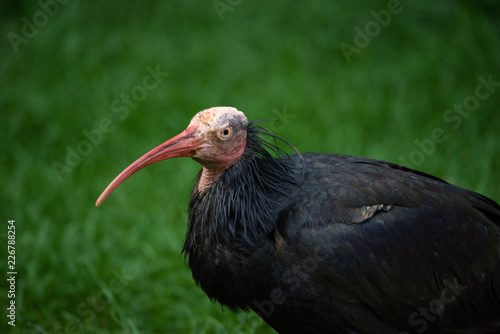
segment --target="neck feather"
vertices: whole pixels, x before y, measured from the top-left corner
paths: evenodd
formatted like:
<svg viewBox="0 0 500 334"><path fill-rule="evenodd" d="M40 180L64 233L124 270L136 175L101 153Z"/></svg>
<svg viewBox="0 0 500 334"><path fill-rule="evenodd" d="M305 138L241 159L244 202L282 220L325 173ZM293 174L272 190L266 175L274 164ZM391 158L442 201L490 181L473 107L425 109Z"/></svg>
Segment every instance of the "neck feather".
<svg viewBox="0 0 500 334"><path fill-rule="evenodd" d="M249 138L247 148L239 161L228 168L216 170L203 167L198 182L193 191L189 209L189 218L188 237L195 237L199 243L202 239L219 242L239 240L244 242L255 243L264 236L272 232L276 223L277 216L287 201L289 195L294 191L295 185L294 177L288 167L289 161L287 157L273 158L263 147L259 138L251 134ZM188 244L190 240L186 240Z"/></svg>

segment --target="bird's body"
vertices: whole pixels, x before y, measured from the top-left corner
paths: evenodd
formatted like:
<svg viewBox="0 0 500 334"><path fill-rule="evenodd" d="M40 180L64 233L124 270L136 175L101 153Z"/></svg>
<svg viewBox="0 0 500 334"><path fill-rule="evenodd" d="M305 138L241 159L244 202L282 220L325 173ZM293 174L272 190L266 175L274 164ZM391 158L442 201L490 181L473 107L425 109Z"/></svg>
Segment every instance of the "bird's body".
<svg viewBox="0 0 500 334"><path fill-rule="evenodd" d="M438 333L500 333L500 206L484 196L452 185L426 174L385 162L343 155L307 153L274 158L266 149L271 146L257 136L258 129L229 108L220 108L210 117L209 130L199 130L207 121L206 115L196 116L186 131L147 154L122 173L105 192L99 203L124 179L147 164L160 160L156 155L166 155L163 159L173 157L171 150L183 140L198 140L199 134L216 133L219 139L212 134L210 146L198 145L195 151L191 146L175 151L176 156L191 156L204 166L192 193L189 209L189 222L184 249L195 280L210 298L232 309L252 309L280 333L365 333L369 334ZM228 149L231 139L240 144ZM222 154L228 150L228 159Z"/></svg>

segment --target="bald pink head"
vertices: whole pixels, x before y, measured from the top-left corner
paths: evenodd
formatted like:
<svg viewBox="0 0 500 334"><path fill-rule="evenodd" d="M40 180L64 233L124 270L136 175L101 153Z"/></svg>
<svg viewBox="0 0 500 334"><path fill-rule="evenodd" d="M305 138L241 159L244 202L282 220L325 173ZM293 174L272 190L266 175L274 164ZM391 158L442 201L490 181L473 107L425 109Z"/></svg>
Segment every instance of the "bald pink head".
<svg viewBox="0 0 500 334"><path fill-rule="evenodd" d="M212 182L226 169L238 161L245 150L248 121L242 112L232 107L214 107L199 112L194 116L186 130L150 151L138 159L117 176L102 193L96 202L96 206L100 205L120 184L137 171L155 162L178 157L190 157L203 165L203 171L199 186L200 192Z"/></svg>

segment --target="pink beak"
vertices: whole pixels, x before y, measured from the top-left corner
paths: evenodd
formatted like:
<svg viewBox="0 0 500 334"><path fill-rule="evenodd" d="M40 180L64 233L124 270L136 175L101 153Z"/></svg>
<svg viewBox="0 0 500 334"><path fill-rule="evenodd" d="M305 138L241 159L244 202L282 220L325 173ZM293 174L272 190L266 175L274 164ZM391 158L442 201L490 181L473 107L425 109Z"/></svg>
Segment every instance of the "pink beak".
<svg viewBox="0 0 500 334"><path fill-rule="evenodd" d="M198 134L196 130L200 126L196 124L189 127L181 133L150 151L138 159L119 174L107 187L99 197L96 202L96 206L100 206L105 199L124 181L133 174L143 168L153 163L172 158L181 157L191 157L194 153L204 142L203 137Z"/></svg>

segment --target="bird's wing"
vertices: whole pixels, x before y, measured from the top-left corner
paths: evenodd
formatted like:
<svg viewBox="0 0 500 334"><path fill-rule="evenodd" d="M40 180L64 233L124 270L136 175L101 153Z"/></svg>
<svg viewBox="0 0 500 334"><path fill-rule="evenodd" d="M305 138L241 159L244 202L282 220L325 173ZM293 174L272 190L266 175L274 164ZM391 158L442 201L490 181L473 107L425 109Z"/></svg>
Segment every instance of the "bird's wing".
<svg viewBox="0 0 500 334"><path fill-rule="evenodd" d="M428 320L439 317L440 324L452 326L484 318L486 322L500 318L500 208L494 201L475 193L451 185L434 177L389 163L343 155L304 154L301 159L295 158L295 170L301 185L282 212L278 224L278 231L286 247L280 247L281 259L292 259L312 279L322 279L327 284L331 299L350 305L362 305L382 319L405 319L401 325L409 327L421 319L422 314L411 315L420 308L433 308Z"/></svg>

